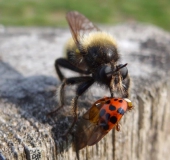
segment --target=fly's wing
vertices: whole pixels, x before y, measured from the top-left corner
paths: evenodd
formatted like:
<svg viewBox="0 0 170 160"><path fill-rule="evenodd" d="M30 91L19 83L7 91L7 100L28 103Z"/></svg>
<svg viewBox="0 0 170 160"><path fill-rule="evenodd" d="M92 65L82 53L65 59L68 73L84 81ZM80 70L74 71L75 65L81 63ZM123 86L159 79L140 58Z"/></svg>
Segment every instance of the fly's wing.
<svg viewBox="0 0 170 160"><path fill-rule="evenodd" d="M74 149L77 151L87 146L89 138L90 138L94 130L96 125L82 118L80 119L82 120L78 121L75 133L74 134Z"/></svg>
<svg viewBox="0 0 170 160"><path fill-rule="evenodd" d="M67 13L66 18L68 22L72 35L72 36L74 40L77 45L80 45L80 40L83 36L83 35L92 31L99 31L99 29L89 20L83 15L76 11L72 11Z"/></svg>
<svg viewBox="0 0 170 160"><path fill-rule="evenodd" d="M97 125L94 129L93 127L93 132L91 132L91 135L89 139L88 140L87 145L90 146L91 146L99 142L108 132L109 131L106 131L101 128L102 127Z"/></svg>
<svg viewBox="0 0 170 160"><path fill-rule="evenodd" d="M77 126L77 128L74 134L74 149L77 151L87 146L91 146L99 142L99 141L109 132L104 130L98 125L93 124L95 123L90 123L89 121L82 119L81 118L81 122L80 120Z"/></svg>
<svg viewBox="0 0 170 160"><path fill-rule="evenodd" d="M82 116L81 120L77 123L77 127L76 132L74 137L75 139L74 147L75 145L75 150L77 150L77 151L85 147L86 146L87 146L89 140L96 127L97 122L98 124L99 118L99 114L100 108L98 108L95 104L95 102L92 107Z"/></svg>
<svg viewBox="0 0 170 160"><path fill-rule="evenodd" d="M82 117L77 123L77 125L75 135L75 149L78 150L82 149L83 148L88 145L93 145L100 141L108 132L102 129L102 127L98 125L99 120L100 116L99 117L100 110L103 105L104 104L111 98L109 97L104 97L104 98L97 100L92 106Z"/></svg>

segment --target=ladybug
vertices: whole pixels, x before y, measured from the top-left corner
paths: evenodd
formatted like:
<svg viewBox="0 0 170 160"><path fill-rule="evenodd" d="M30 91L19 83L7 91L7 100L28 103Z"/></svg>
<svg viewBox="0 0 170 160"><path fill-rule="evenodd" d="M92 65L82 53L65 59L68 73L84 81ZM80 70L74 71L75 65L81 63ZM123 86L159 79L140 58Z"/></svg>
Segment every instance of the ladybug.
<svg viewBox="0 0 170 160"><path fill-rule="evenodd" d="M88 111L83 115L83 119L87 120L90 122L88 127L84 128L84 133L79 131L78 130L79 134L76 137L76 148L77 150L81 149L86 146L86 145L91 146L99 142L109 131L115 127L118 132L120 130L119 123L120 120L127 110L131 110L133 108L132 103L129 99L125 98L117 98L109 97L105 97L96 101Z"/></svg>

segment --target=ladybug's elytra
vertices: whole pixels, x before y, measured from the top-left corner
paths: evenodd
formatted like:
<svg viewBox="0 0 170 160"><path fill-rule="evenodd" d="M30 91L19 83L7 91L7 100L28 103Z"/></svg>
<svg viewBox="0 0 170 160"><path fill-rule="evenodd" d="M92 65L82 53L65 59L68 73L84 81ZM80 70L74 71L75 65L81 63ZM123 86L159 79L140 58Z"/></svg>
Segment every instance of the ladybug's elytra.
<svg viewBox="0 0 170 160"><path fill-rule="evenodd" d="M102 127L102 129L108 132L110 130L116 125L118 125L118 123L126 111L127 110L131 109L132 106L130 101L126 99L116 98L109 98L103 105L100 110L99 115L99 120L98 125Z"/></svg>
<svg viewBox="0 0 170 160"><path fill-rule="evenodd" d="M83 116L83 118L89 121L91 126L90 127L89 129L83 131L86 132L78 135L77 136L77 141L78 139L77 147L78 145L77 149L81 149L87 145L90 146L95 144L101 140L109 131L115 127L119 132L119 122L122 117L127 110L131 110L133 108L132 103L129 99L125 98L120 98L104 97L104 98L97 100L92 106Z"/></svg>

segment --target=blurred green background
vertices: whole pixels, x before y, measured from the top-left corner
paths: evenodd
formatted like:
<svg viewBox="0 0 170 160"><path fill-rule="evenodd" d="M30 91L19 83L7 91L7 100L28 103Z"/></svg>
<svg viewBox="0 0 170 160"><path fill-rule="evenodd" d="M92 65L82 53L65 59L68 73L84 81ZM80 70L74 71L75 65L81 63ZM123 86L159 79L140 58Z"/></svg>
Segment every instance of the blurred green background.
<svg viewBox="0 0 170 160"><path fill-rule="evenodd" d="M65 13L71 10L76 10L82 13L92 21L97 23L106 24L112 24L130 21L137 21L156 25L161 27L167 30L170 30L170 0L0 0L0 24L7 26L58 26L62 27L66 26Z"/></svg>

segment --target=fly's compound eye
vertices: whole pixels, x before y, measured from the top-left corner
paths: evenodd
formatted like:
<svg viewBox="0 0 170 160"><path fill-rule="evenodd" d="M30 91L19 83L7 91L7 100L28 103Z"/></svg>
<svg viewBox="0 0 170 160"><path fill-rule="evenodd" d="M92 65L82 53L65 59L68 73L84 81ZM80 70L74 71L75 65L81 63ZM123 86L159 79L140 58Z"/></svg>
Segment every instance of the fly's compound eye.
<svg viewBox="0 0 170 160"><path fill-rule="evenodd" d="M127 77L128 73L128 70L126 66L128 64L119 64L118 66L114 67L114 66L112 67L108 65L109 66L102 66L98 72L99 74L97 75L99 79L103 80L103 81L107 79L108 80L110 80L112 76L117 75L118 71L119 71L121 75L123 80Z"/></svg>
<svg viewBox="0 0 170 160"><path fill-rule="evenodd" d="M122 77L124 80L126 78L128 74L128 70L126 66L122 68L120 68L124 65L122 64L118 65L117 67L122 69L119 70Z"/></svg>

